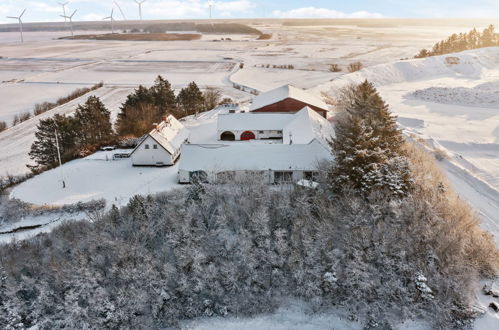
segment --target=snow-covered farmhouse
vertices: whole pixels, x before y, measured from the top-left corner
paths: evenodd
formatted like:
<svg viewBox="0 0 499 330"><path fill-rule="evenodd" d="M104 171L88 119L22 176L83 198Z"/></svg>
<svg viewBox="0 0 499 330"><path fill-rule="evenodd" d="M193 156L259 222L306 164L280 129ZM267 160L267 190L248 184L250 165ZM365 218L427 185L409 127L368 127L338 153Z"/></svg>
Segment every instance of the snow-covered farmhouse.
<svg viewBox="0 0 499 330"><path fill-rule="evenodd" d="M294 114L258 113L246 113L224 114L218 116L217 133L221 144L187 144L182 147L182 155L179 166L179 183L190 183L196 179L213 182L222 182L235 179L249 173L255 177L260 177L267 183L280 183L295 182L303 179L312 180L317 174L317 167L321 161L333 159L327 141L334 133L333 127L327 120L309 107L306 107Z"/></svg>
<svg viewBox="0 0 499 330"><path fill-rule="evenodd" d="M281 113L286 112L291 113L295 113L307 106L319 113L322 117L327 118L328 108L327 104L315 96L299 88L289 85L283 86L261 94L254 98L250 107L250 112L277 112Z"/></svg>
<svg viewBox="0 0 499 330"><path fill-rule="evenodd" d="M169 166L174 164L180 155L181 147L183 143L187 143L189 140L189 130L182 125L176 118L170 115L164 119L161 123L156 125L139 143L131 153L132 164L135 166Z"/></svg>

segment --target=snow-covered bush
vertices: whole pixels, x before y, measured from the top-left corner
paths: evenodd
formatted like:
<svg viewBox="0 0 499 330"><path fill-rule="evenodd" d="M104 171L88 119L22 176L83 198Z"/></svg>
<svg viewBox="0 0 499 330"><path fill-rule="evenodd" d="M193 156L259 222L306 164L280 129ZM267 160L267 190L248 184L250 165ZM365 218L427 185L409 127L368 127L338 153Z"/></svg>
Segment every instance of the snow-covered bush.
<svg viewBox="0 0 499 330"><path fill-rule="evenodd" d="M351 191L330 199L326 189L312 190L270 187L258 180L216 185L200 184L184 189L148 197L134 196L122 210L114 207L104 216L95 217L94 221L65 223L49 234L42 234L29 240L4 246L0 250L0 263L5 273L1 299L8 302L8 310L0 308L0 319L20 320L26 328L37 324L40 329L67 328L164 328L177 325L180 320L201 316L250 315L274 310L286 296L311 301L317 310L333 307L343 310L351 319L359 319L366 327L388 329L392 322L421 316L435 322L435 327L450 328L458 320L469 318L468 304L480 277L497 275L498 253L492 238L479 228L471 211L461 200L459 205L451 190L440 191L437 184L443 178L434 163L427 163L433 158L414 149L409 152L415 184L414 191L406 197L394 200L378 193L363 197ZM433 295L433 299L422 299L422 292Z"/></svg>

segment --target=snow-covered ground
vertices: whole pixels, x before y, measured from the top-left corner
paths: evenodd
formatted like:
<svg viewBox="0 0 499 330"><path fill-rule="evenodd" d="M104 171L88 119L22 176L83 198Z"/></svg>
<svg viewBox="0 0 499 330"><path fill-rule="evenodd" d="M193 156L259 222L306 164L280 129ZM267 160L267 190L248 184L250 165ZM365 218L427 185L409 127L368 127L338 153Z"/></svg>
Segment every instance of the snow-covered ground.
<svg viewBox="0 0 499 330"><path fill-rule="evenodd" d="M0 101L0 120L6 120L42 101L50 101L77 87L104 81L106 86L93 92L101 98L115 116L126 95L139 84L151 84L157 74L161 74L179 88L191 81L220 87L226 95L238 100L248 99L251 95L231 88L233 83L263 91L288 83L307 88L319 96L321 92L328 92L334 97L336 91L347 84L367 79L375 83L407 134L413 135L431 147L447 153L448 158L440 163L458 193L473 206L482 219L482 226L493 234L499 243L499 47L424 59L400 61L452 33L468 30L469 26L463 27L381 26L377 27L331 26L298 27L265 24L257 28L273 34L272 40L258 41L242 37L229 42L213 42L218 36L204 36L201 40L188 42L138 42L53 40L42 33L34 33L24 45L15 44L14 34L0 34ZM103 198L110 204L124 205L133 194L146 194L177 188L177 168L133 168L128 160L112 161L109 153L100 152L90 157L70 162L63 166L62 172L68 187L62 190L60 168L48 171L14 188L11 196L37 204L63 204ZM249 319L199 320L187 326L191 329L257 328L278 329L311 328L326 329L338 324L344 329L356 329L356 324L342 323L335 315L309 316L299 307L290 306L272 314ZM38 120L56 113L70 113L87 97L83 97L0 133L0 175L25 173L29 150ZM185 123L191 131L194 143L215 141L216 112L209 112ZM328 72L328 64L337 63L343 66L359 59L369 67L353 74ZM499 323L497 315L489 313L475 324L477 329L497 328ZM271 68L275 65L294 65L293 70ZM34 219L38 224L48 219ZM245 63L241 70L238 63Z"/></svg>
<svg viewBox="0 0 499 330"><path fill-rule="evenodd" d="M346 317L341 317L339 313L332 311L320 313L314 313L309 305L301 301L292 300L288 302L273 313L265 314L249 318L236 318L232 317L224 318L202 318L194 321L184 322L181 326L182 329L191 330L230 330L234 329L243 330L251 330L255 329L264 330L311 330L328 329L351 330L360 330L364 328L360 323L348 320ZM395 330L428 330L432 327L422 322L409 321L396 327Z"/></svg>

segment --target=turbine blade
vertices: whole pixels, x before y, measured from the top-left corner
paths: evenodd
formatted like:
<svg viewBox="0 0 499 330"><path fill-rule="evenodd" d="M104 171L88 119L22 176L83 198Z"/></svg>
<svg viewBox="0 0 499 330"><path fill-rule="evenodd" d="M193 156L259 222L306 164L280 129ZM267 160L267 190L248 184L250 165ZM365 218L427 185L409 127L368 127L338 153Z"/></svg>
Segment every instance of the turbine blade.
<svg viewBox="0 0 499 330"><path fill-rule="evenodd" d="M26 10L25 8L19 17L20 18L23 16L26 11Z"/></svg>
<svg viewBox="0 0 499 330"><path fill-rule="evenodd" d="M15 19L19 19L19 17L16 17L8 16L5 18Z"/></svg>
<svg viewBox="0 0 499 330"><path fill-rule="evenodd" d="M71 14L70 17L71 19L77 11L77 9L75 9L73 13L72 12L72 16Z"/></svg>

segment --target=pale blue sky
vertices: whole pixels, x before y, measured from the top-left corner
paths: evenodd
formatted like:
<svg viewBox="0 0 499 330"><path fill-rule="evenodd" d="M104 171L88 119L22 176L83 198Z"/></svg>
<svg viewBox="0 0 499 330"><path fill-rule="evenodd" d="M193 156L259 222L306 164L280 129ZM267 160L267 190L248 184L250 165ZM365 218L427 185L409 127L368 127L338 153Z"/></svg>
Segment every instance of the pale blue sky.
<svg viewBox="0 0 499 330"><path fill-rule="evenodd" d="M353 17L357 18L372 17L457 18L490 18L499 17L499 0L475 0L471 1L457 0L414 0L410 1L396 0L354 0L342 1L320 0L311 1L299 0L213 0L213 18L289 17L296 18L316 18ZM208 18L208 0L147 0L143 5L143 19L161 19ZM24 21L48 21L61 20L62 9L57 0L0 0L0 23L10 22L5 16L17 16L24 8L28 9L24 17ZM75 20L97 20L109 15L114 5L116 19L121 19L121 15L113 0L69 0L67 7L68 14L78 8ZM116 0L128 19L138 19L138 7L133 0Z"/></svg>

